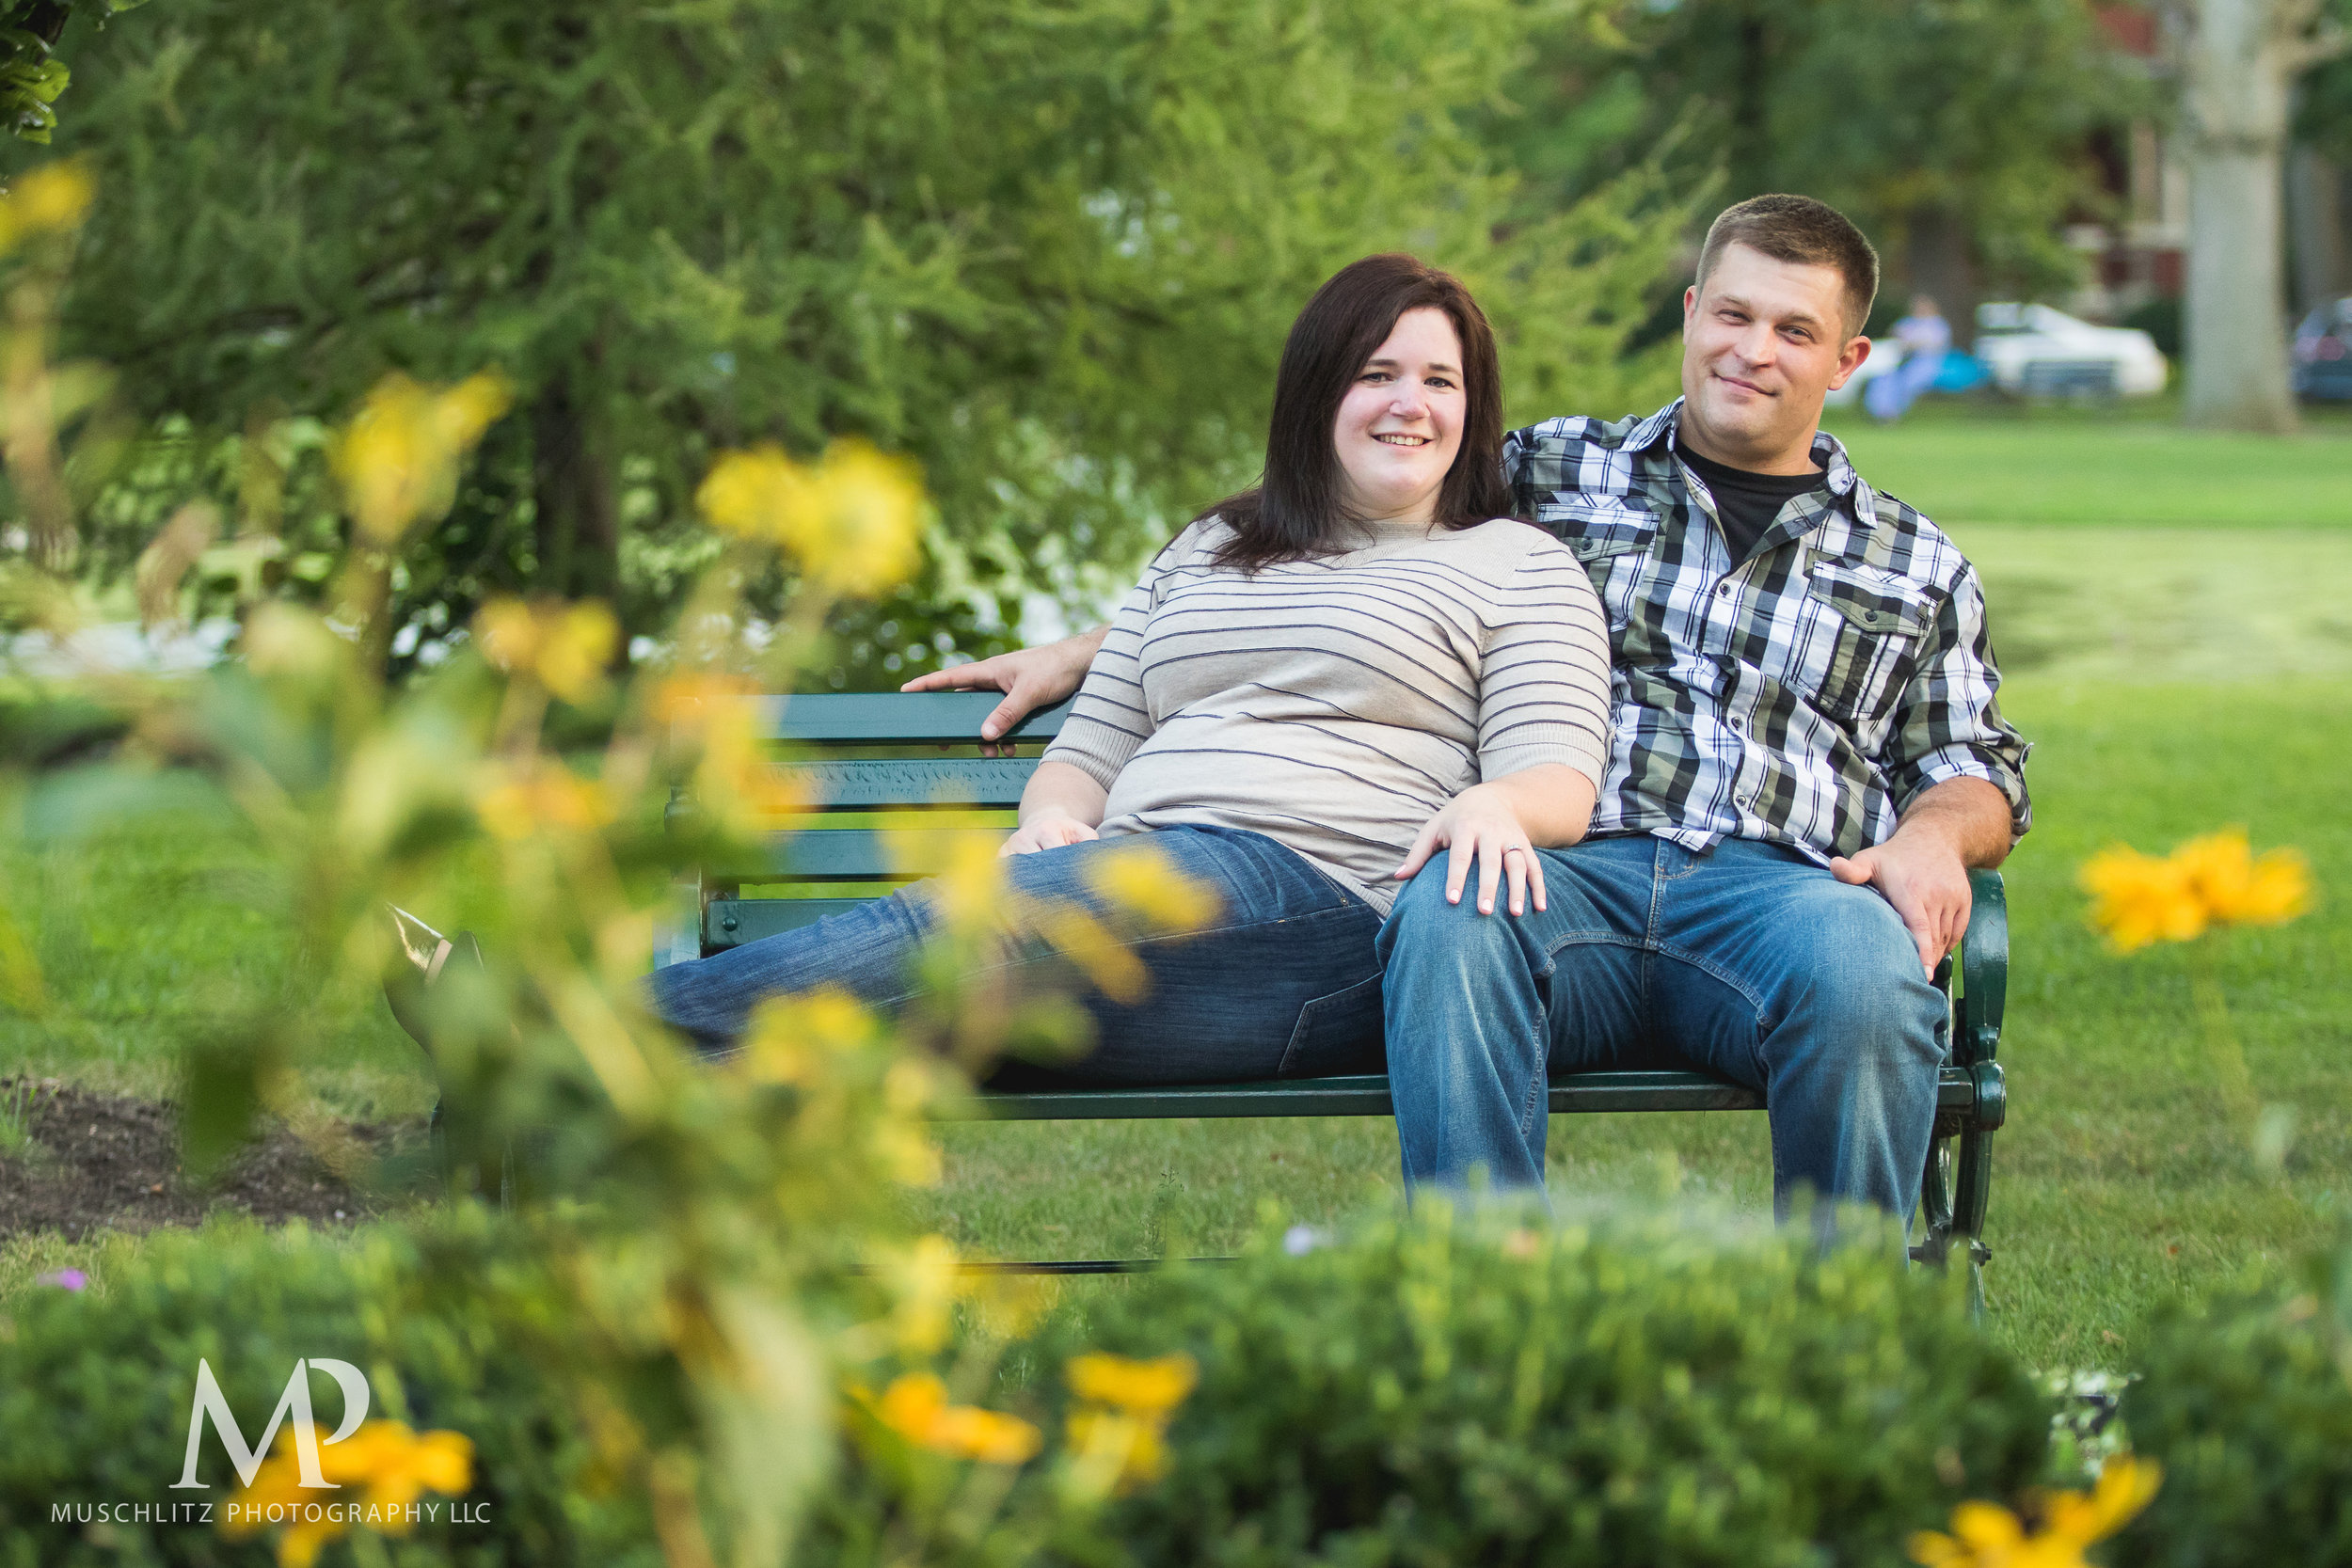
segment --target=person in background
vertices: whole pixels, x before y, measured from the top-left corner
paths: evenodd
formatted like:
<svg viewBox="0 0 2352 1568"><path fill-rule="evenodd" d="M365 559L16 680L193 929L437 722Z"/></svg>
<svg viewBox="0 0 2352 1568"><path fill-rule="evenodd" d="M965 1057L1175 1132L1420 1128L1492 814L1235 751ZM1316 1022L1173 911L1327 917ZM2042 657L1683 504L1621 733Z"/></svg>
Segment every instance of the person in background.
<svg viewBox="0 0 2352 1568"><path fill-rule="evenodd" d="M1710 227L1684 306L1682 398L1642 419L1554 418L1511 435L1502 463L1518 512L1562 540L1590 574L1610 625L1614 722L1610 761L1587 834L1573 848L1539 850L1549 899L1515 920L1486 919L1425 869L1397 900L1380 934L1389 1071L1408 1180L1533 1189L1544 1182L1548 1076L1598 1069L1694 1068L1761 1091L1769 1103L1776 1205L1784 1213L1804 1191L1910 1215L1917 1201L1935 1115L1945 1003L1930 977L1969 922L1969 868L1997 865L2030 823L2023 740L2001 716L1979 578L1957 547L1917 510L1867 483L1820 421L1825 400L1864 363L1879 260L1853 224L1818 199L1773 194L1730 207ZM991 688L1007 693L983 733L1074 690L1101 632L920 677L909 689Z"/></svg>
<svg viewBox="0 0 2352 1568"><path fill-rule="evenodd" d="M1900 363L1871 380L1864 388L1864 405L1872 416L1886 422L1900 418L1916 399L1931 388L1944 369L1953 336L1934 299L1923 293L1913 295L1908 313L1895 324L1892 334L1906 353Z"/></svg>

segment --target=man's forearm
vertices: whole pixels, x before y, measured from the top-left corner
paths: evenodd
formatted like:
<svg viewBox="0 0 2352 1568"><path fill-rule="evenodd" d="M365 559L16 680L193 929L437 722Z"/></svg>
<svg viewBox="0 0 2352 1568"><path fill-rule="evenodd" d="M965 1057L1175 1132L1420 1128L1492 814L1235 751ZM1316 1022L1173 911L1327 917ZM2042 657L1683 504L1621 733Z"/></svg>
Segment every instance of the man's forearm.
<svg viewBox="0 0 2352 1568"><path fill-rule="evenodd" d="M1894 838L1941 840L1968 868L1992 868L2001 863L2011 847L2011 815L2008 800L1998 787L1981 779L1963 777L1945 780L1920 793L1902 816Z"/></svg>

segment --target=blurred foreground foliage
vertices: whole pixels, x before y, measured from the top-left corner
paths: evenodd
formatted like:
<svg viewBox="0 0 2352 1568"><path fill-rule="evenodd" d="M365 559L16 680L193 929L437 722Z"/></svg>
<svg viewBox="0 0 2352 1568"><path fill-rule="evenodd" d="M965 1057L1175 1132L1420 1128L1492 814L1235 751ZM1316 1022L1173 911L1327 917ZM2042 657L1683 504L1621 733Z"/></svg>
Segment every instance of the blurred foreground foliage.
<svg viewBox="0 0 2352 1568"><path fill-rule="evenodd" d="M936 499L922 573L898 594L843 610L834 667L866 684L995 644L1035 594L1088 609L1203 504L1250 478L1283 332L1316 283L1366 252L1406 247L1463 274L1495 317L1519 416L1644 407L1672 389L1671 359L1625 360L1627 339L1650 314L1690 209L1644 159L1571 202L1527 183L1470 131L1534 50L1599 49L1597 0L1475 0L1448 8L1442 27L1371 1L1206 0L1171 8L1136 0L726 0L684 8L516 3L257 9L240 0L182 0L80 47L85 100L61 137L106 191L66 297L67 351L115 363L144 437L79 542L86 575L120 578L168 511L201 495L230 515L245 554L215 559L215 608L239 574L322 603L349 541L323 465L325 432L388 370L441 382L496 364L513 382L517 412L493 429L443 525L408 542L387 579L395 666L455 640L481 603L503 591L608 599L628 636L661 637L715 551L689 499L718 450L769 440L803 457L847 435L914 459ZM780 616L787 568L748 587L755 610Z"/></svg>
<svg viewBox="0 0 2352 1568"><path fill-rule="evenodd" d="M1181 1272L1052 1313L1033 1285L937 1296L926 1332L938 1370L844 1390L840 1423L811 1423L769 1463L824 1468L794 1560L853 1568L897 1564L1699 1563L1897 1561L1903 1538L1970 1497L2018 1501L2043 1474L2050 1411L2029 1377L1976 1333L1946 1281L1892 1268L1880 1248L1819 1255L1808 1237L1708 1227L1659 1213L1545 1222L1512 1212L1457 1213L1435 1203L1298 1247L1267 1227L1233 1268ZM90 1291L37 1291L0 1308L0 1562L253 1563L264 1553L182 1525L117 1529L105 1543L49 1522L50 1501L148 1495L183 1464L187 1390L198 1356L210 1358L236 1409L266 1410L298 1355L333 1356L371 1371L379 1413L474 1439L476 1525L422 1527L389 1553L402 1565L504 1561L688 1562L664 1537L665 1494L631 1483L628 1445L690 1424L658 1361L627 1363L638 1400L602 1406L554 1367L581 1345L534 1221L463 1210L351 1242L225 1227L103 1256ZM853 1277L800 1294L796 1309L834 1345L852 1342L884 1287ZM322 1424L337 1407L322 1380Z"/></svg>
<svg viewBox="0 0 2352 1568"><path fill-rule="evenodd" d="M2160 1315L2146 1372L2123 1400L2134 1448L2089 1477L2052 1434L2053 1405L2016 1359L1981 1337L1948 1280L1890 1266L1883 1246L1819 1251L1809 1237L1637 1209L1548 1217L1432 1203L1320 1234L1267 1223L1231 1267L1185 1269L1059 1303L1046 1287L935 1277L883 1320L884 1281L850 1275L803 1291L797 1309L836 1349L882 1323L904 1348L844 1377L834 1417L793 1433L827 1483L807 1497L791 1560L850 1568L909 1563L1268 1567L1306 1564L1932 1563L2084 1568L2085 1546L2155 1503L2094 1558L2114 1564L2344 1563L2352 1389L2344 1309L2352 1250ZM470 1523L429 1520L399 1541L328 1544L323 1559L427 1568L515 1561L631 1564L775 1561L714 1530L709 1560L680 1552L677 1509L706 1506L722 1478L680 1448L660 1490L631 1481L630 1444L691 1426L690 1405L656 1358L627 1363L625 1406L562 1364L582 1345L536 1217L459 1208L350 1239L233 1226L109 1245L85 1291L38 1287L0 1303L0 1565L262 1564L269 1547L175 1523L92 1529L51 1507L149 1497L184 1463L187 1393L197 1357L214 1365L234 1409L267 1410L297 1356L334 1356L368 1370L376 1415L471 1436Z"/></svg>
<svg viewBox="0 0 2352 1568"><path fill-rule="evenodd" d="M469 462L513 415L514 382L489 371L441 383L388 373L320 444L348 533L312 608L249 576L234 580L235 658L180 677L72 666L97 608L74 561L104 374L53 363L48 309L89 196L87 178L67 165L18 182L0 207L6 305L0 432L24 547L0 564L0 604L63 672L11 680L15 710L107 736L81 767L0 781L0 796L48 834L196 819L256 846L252 897L290 911L297 947L287 962L203 975L181 1022L185 1160L200 1177L272 1112L339 1170L367 1157L308 1097L297 1069L332 1048L333 1025L405 970L387 906L421 910L478 932L485 957L416 997L444 1098L439 1170L453 1216L428 1216L408 1233L408 1263L361 1270L356 1286L481 1305L448 1308L451 1330L546 1390L532 1408L592 1449L588 1480L566 1455L535 1529L562 1532L576 1488L641 1499L663 1560L678 1568L782 1561L814 1490L833 1465L840 1406L852 1384L925 1388L958 1299L993 1299L943 1242L909 1235L898 1196L938 1174L928 1122L1007 1041L1069 1031L1069 1005L953 986L1007 925L993 853L951 874L933 998L887 1023L841 995L787 999L758 1014L735 1057L709 1064L652 1017L642 982L678 865L767 832L793 794L755 740L747 692L790 692L827 661L834 607L905 580L930 507L910 464L849 441L806 465L776 452L722 453L697 498L714 531L661 663L626 680L613 668L620 624L601 599L493 597L474 615L463 648L416 681L391 682L401 562L458 510ZM215 544L218 516L185 506L137 552L133 577L150 624L168 623ZM0 896L0 1003L47 1027L76 1026ZM1085 1514L1119 1477L1084 1443L1045 1504ZM914 1443L950 1447L989 1411L898 1400ZM267 1352L244 1382L287 1376L279 1346L228 1335L223 1357ZM769 621L751 609L752 585L787 572L799 587ZM301 1568L319 1535L276 1531L281 1568ZM180 1328L199 1339L240 1321L214 1310ZM478 1194L502 1202L494 1238L469 1208ZM112 1421L110 1392L88 1385L95 1421ZM177 1279L209 1266L175 1251ZM363 1332L389 1331L350 1299Z"/></svg>

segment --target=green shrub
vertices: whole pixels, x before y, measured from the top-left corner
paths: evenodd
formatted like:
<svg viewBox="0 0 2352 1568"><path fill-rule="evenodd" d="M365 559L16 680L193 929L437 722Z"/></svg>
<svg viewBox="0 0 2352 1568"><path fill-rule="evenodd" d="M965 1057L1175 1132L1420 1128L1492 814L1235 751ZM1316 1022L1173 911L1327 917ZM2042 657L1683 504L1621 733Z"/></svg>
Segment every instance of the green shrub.
<svg viewBox="0 0 2352 1568"><path fill-rule="evenodd" d="M2166 1307L2151 1320L2143 1378L2124 1392L2121 1412L2136 1451L2164 1464L2165 1481L2149 1512L2119 1543L2116 1562L2222 1568L2232 1564L2296 1564L2300 1568L2352 1564L2352 1244L2306 1263L2293 1278Z"/></svg>
<svg viewBox="0 0 2352 1568"><path fill-rule="evenodd" d="M53 1521L54 1505L167 1505L205 1498L217 1510L236 1490L235 1473L209 1422L198 1470L210 1491L173 1490L183 1472L199 1358L208 1361L248 1442L258 1440L298 1357L335 1357L362 1370L373 1386L372 1416L464 1433L475 1446L471 1490L461 1499L481 1524L422 1523L405 1539L381 1542L400 1568L504 1563L652 1564L660 1560L643 1503L600 1480L581 1421L562 1410L515 1343L529 1332L529 1282L501 1276L500 1229L477 1212L459 1210L413 1233L386 1226L347 1237L216 1225L196 1234L154 1234L135 1254L124 1245L100 1266L103 1290L32 1289L0 1305L0 1563L8 1568L62 1568L82 1564L262 1564L276 1561L268 1535L229 1540L212 1524ZM316 1419L332 1429L342 1408L329 1378L313 1377ZM351 1561L348 1544L330 1543L325 1561Z"/></svg>
<svg viewBox="0 0 2352 1568"><path fill-rule="evenodd" d="M1714 1235L1667 1217L1565 1220L1547 1229L1424 1207L1419 1219L1380 1223L1295 1258L1271 1235L1232 1268L1183 1272L1144 1286L1096 1315L1086 1335L1103 1348L1142 1357L1182 1349L1200 1362L1201 1384L1169 1429L1174 1463L1165 1480L1133 1492L1106 1526L1145 1564L1737 1564L1899 1563L1909 1532L1940 1524L1963 1497L2011 1497L2039 1478L2048 1449L2049 1406L2022 1367L1974 1330L1948 1283L1892 1265L1883 1252L1846 1248L1826 1257L1785 1235Z"/></svg>

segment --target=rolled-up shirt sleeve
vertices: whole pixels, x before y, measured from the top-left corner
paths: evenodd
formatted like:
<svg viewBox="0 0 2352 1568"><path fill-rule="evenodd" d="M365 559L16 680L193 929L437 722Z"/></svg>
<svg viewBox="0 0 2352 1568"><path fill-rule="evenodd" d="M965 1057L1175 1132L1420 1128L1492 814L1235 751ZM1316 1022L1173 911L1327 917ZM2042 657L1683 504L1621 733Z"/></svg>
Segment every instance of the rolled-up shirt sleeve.
<svg viewBox="0 0 2352 1568"><path fill-rule="evenodd" d="M1999 788L2010 805L2012 844L2031 828L2031 809L2024 774L2029 745L2002 716L1996 697L2001 679L1993 657L1980 583L1973 568L1966 568L1941 608L1913 673L1898 703L1884 752L1880 758L1899 816L1925 789L1952 778L1979 778Z"/></svg>

